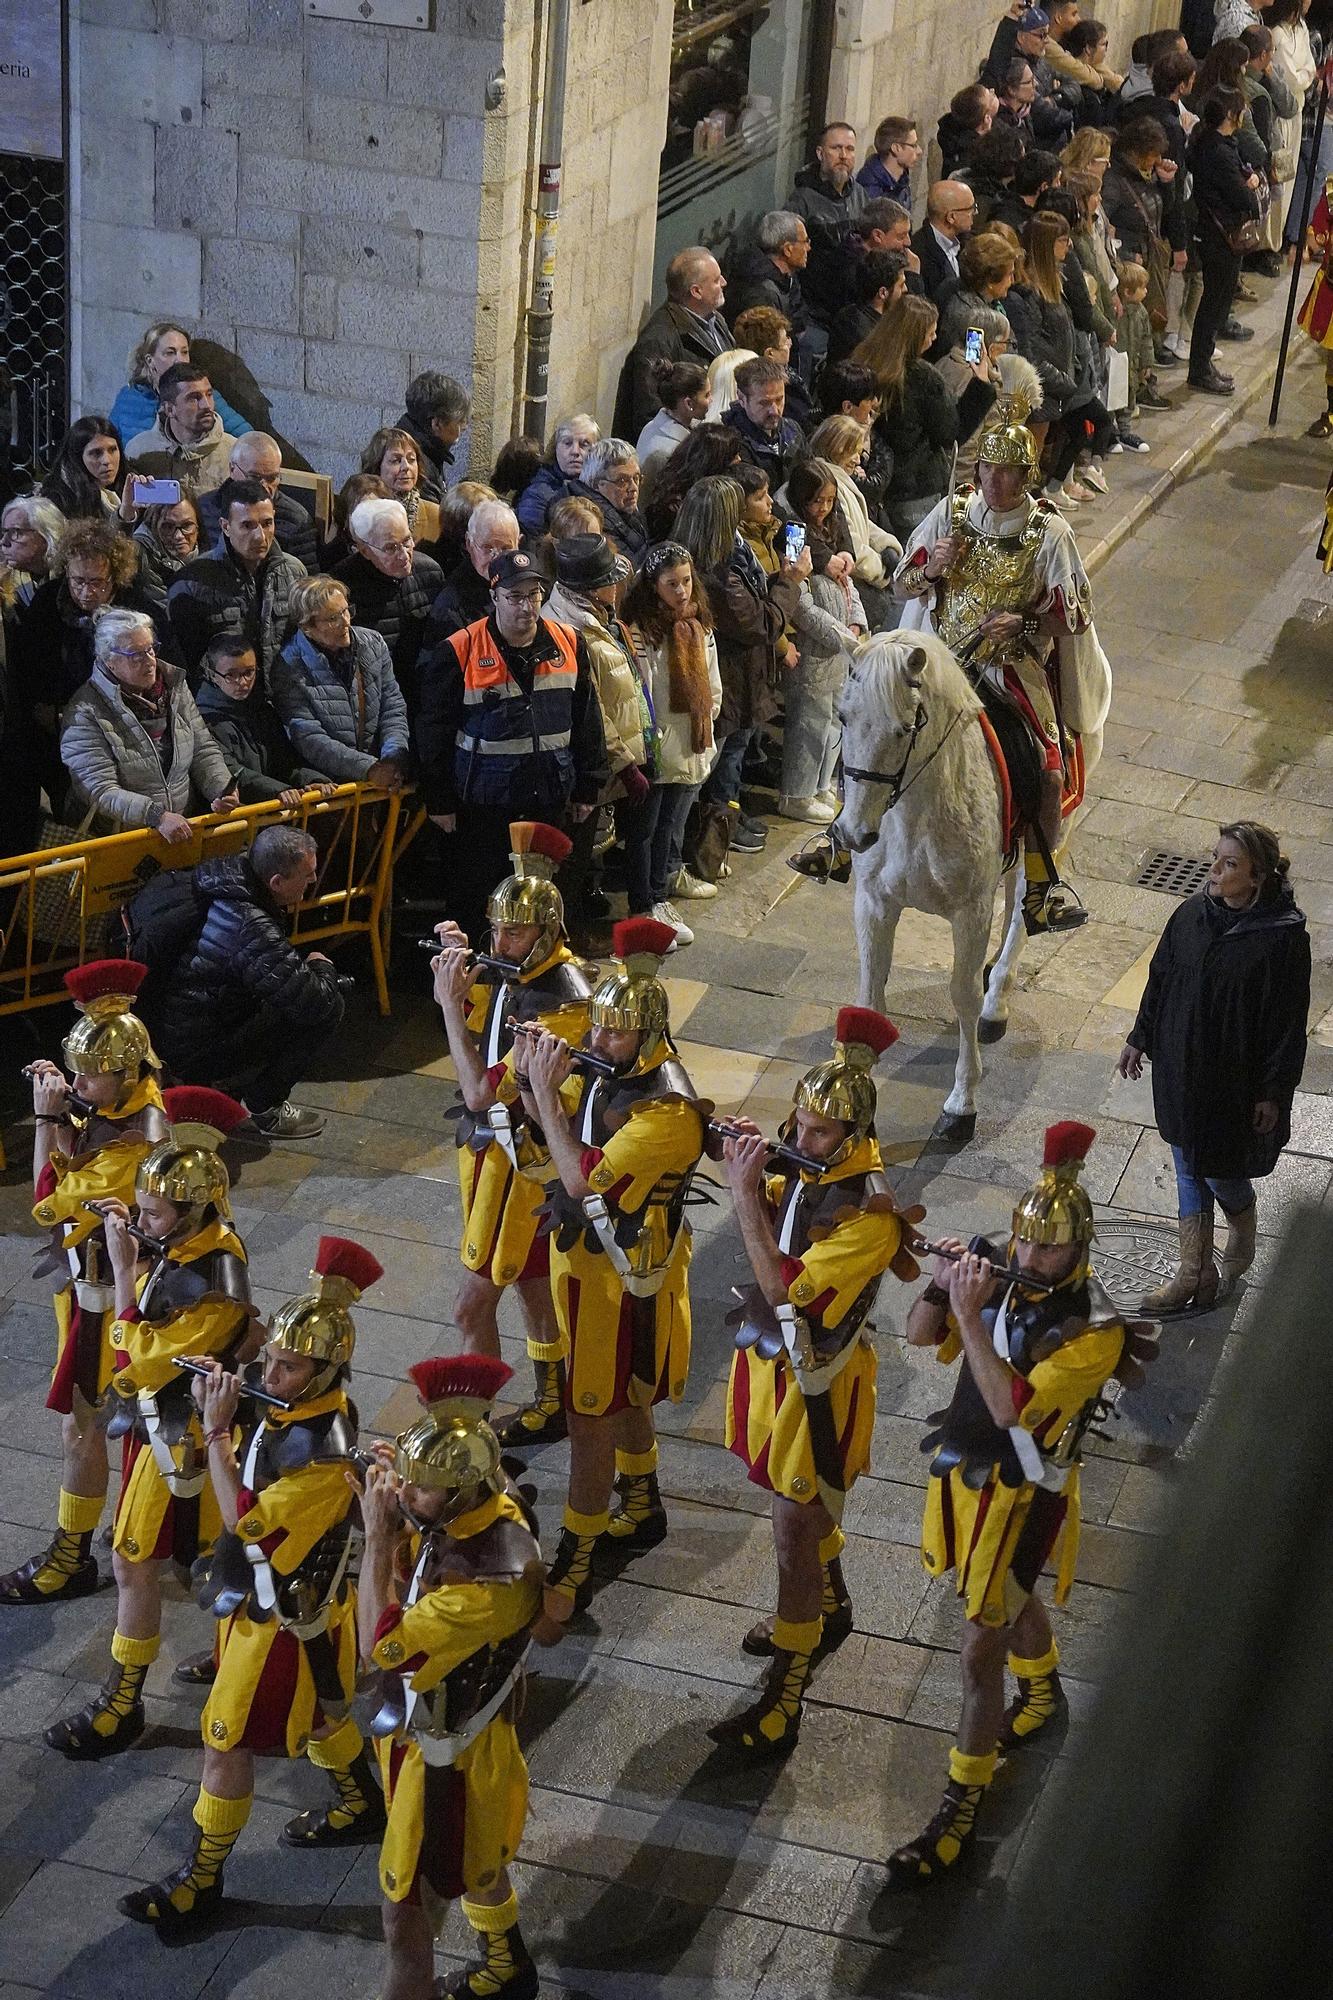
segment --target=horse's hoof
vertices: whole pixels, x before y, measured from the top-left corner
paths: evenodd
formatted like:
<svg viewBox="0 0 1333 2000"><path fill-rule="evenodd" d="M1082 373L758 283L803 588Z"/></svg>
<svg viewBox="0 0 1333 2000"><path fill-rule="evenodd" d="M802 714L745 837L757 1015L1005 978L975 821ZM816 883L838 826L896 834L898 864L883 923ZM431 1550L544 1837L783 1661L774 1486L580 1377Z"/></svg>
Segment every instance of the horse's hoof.
<svg viewBox="0 0 1333 2000"><path fill-rule="evenodd" d="M977 1113L968 1114L954 1114L942 1113L937 1123L936 1136L945 1143L961 1145L971 1142L975 1135Z"/></svg>
<svg viewBox="0 0 1333 2000"><path fill-rule="evenodd" d="M977 1036L979 1044L984 1045L994 1044L1004 1038L1007 1031L1008 1019L990 1019L983 1017L978 1020Z"/></svg>

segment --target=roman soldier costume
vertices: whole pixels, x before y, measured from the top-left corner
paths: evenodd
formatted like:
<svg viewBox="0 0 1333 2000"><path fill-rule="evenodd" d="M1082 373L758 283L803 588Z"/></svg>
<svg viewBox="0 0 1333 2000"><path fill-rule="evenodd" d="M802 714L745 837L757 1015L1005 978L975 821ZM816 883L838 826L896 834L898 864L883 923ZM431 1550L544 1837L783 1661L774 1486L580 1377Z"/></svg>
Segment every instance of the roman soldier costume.
<svg viewBox="0 0 1333 2000"><path fill-rule="evenodd" d="M346 1390L356 1331L349 1307L383 1274L379 1261L353 1241L324 1236L311 1275L313 1290L283 1305L273 1317L265 1349L319 1364L300 1397L289 1405L274 1400L262 1389L258 1364L247 1369L239 1424L227 1434L240 1478L235 1530L223 1529L195 1571L197 1601L218 1619L218 1668L200 1724L205 1750L310 1758L334 1783L335 1803L325 1812L305 1811L289 1822L282 1837L292 1846L327 1846L361 1842L382 1832L385 1818L360 1731L349 1713L358 1675L354 1591L348 1575L355 1497L347 1477L356 1449L356 1423ZM120 1900L122 1913L165 1929L197 1921L222 1901L224 1866L252 1808L253 1794L223 1798L204 1780L193 1814L200 1831L190 1860L170 1876Z"/></svg>
<svg viewBox="0 0 1333 2000"><path fill-rule="evenodd" d="M185 1356L214 1356L233 1366L255 1339L244 1246L232 1227L228 1202L229 1176L217 1152L224 1136L248 1116L243 1106L218 1091L182 1086L163 1094L170 1131L139 1163L134 1190L171 1202L181 1216L169 1239L147 1243L148 1269L136 1283L137 1305L110 1327L118 1367L110 1385L120 1402L107 1431L126 1438L123 1477L113 1536L113 1550L128 1563L172 1561L186 1574L219 1533L220 1517L207 1475L205 1450L191 1374L180 1365ZM127 1748L144 1730L142 1685L161 1638L115 1632L110 1647L116 1667L98 1699L74 1716L57 1721L45 1733L47 1742L73 1759L99 1758Z"/></svg>
<svg viewBox="0 0 1333 2000"><path fill-rule="evenodd" d="M640 1043L634 1061L612 1070L584 1052L560 1094L579 1144L589 1193L576 1200L557 1182L550 1201L551 1275L557 1318L570 1350L567 1407L583 1416L602 1417L684 1396L691 1340L688 1282L692 1235L684 1214L692 1176L703 1151L708 1106L700 1104L670 1036L668 998L657 972L676 935L670 926L646 917L617 923L612 937L619 964L598 985L589 1004L592 1026L638 1032ZM548 1610L559 1622L588 1600L593 1549L599 1535L608 1534L624 1549L652 1547L667 1530L657 1482L657 1447L639 1454L616 1450L618 1510L589 1516L568 1507L548 1582Z"/></svg>
<svg viewBox="0 0 1333 2000"><path fill-rule="evenodd" d="M816 1664L851 1632L854 1615L840 1560L844 1539L840 1525L847 1494L869 1461L875 1419L877 1363L869 1318L885 1271L911 1279L919 1270L907 1244L910 1227L925 1211L900 1215L884 1175L875 1129L876 1091L871 1072L875 1060L898 1038L895 1025L874 1010L847 1006L838 1014L833 1056L807 1072L795 1089L794 1108L843 1122L848 1136L826 1161L795 1152L791 1121L784 1128L762 1188L788 1294L776 1307L756 1283L728 1322L738 1329L727 1398L726 1444L746 1465L752 1483L802 1505L822 1504L833 1525L819 1546L824 1598L819 1618L799 1624L779 1616L752 1629L742 1650L773 1661L758 1699L746 1711L711 1731L717 1740L750 1755L784 1754L798 1739L804 1689Z"/></svg>
<svg viewBox="0 0 1333 2000"><path fill-rule="evenodd" d="M537 925L540 934L520 966L492 958L482 960L469 1003L467 1026L481 1053L497 1098L483 1115L463 1111L458 1128L458 1161L463 1210L462 1263L500 1288L549 1274L549 1246L538 1225L545 1199L537 1149L527 1134L513 1074L514 1022L544 1028L570 1042L580 1041L587 1028L590 982L565 939L563 902L553 875L572 850L571 840L556 829L536 822L515 822L509 826L514 872L497 886L486 906L492 927ZM535 1404L513 1416L498 1432L504 1444L533 1445L564 1436L565 1349L563 1342L548 1344L529 1334L527 1345L537 1379Z"/></svg>
<svg viewBox="0 0 1333 2000"><path fill-rule="evenodd" d="M528 1775L513 1723L533 1623L541 1603L542 1565L534 1525L501 1468L499 1444L486 1419L495 1396L512 1373L505 1363L481 1355L421 1362L409 1371L425 1402L425 1415L398 1438L393 1462L403 1484L450 1495L444 1518L426 1529L413 1522L400 1555L400 1597L379 1619L369 1660L380 1676L381 1705L373 1723L389 1812L380 1856L380 1884L389 1902L418 1902L437 1931L448 1902L461 1896L465 1915L482 1940L484 1959L439 1991L442 2000L471 2000L480 1995L535 2000L539 1980L518 1928L517 1898L511 1893L502 1903L478 1903L477 1894L493 1887L518 1851L527 1811Z"/></svg>
<svg viewBox="0 0 1333 2000"><path fill-rule="evenodd" d="M1081 731L1099 736L1110 704L1111 673L1093 624L1090 586L1070 526L1046 500L1026 491L1007 513L992 511L979 486L967 486L943 499L917 527L894 575L895 592L907 602L903 625L934 630L950 647L971 677L1001 744L1012 746L1015 780L1023 763L1022 736L1015 742L1012 724L1020 721L1044 771L1060 776L1067 806L1082 796ZM1028 810L1024 914L1029 930L1064 929L1083 923L1087 914L1058 879L1050 847ZM1021 467L1033 478L1038 469L1035 441L1026 423L1028 400L1018 391L999 397L978 441L978 464ZM937 579L925 574L935 543L952 536L961 546L951 566ZM1013 637L997 639L981 632L982 624L997 611L1018 614L1023 626Z"/></svg>
<svg viewBox="0 0 1333 2000"><path fill-rule="evenodd" d="M1078 1178L1095 1131L1071 1120L1047 1130L1041 1174L1014 1210L1008 1258L1016 1243L1078 1246L1079 1254L1065 1277L1050 1289L999 1276L981 1318L1010 1377L1017 1422L997 1425L964 1353L949 1408L936 1414L920 1448L932 1456L921 1539L924 1567L935 1577L952 1573L967 1619L991 1628L1007 1628L1023 1611L1063 1529L1055 1602L1064 1603L1073 1582L1079 1539L1079 1458L1082 1439L1113 1376L1134 1380L1152 1350L1142 1326L1127 1324L1091 1269L1088 1252L1094 1235L1092 1204ZM973 1839L977 1811L1002 1749L1009 1751L1040 1730L1061 1705L1055 1641L1041 1658L1008 1657L1019 1686L995 1746L981 1755L953 1749L941 1808L920 1836L890 1857L894 1882L911 1886L930 1879L956 1863ZM951 1312L943 1321L937 1358L947 1364L963 1353L959 1328ZM977 1238L971 1248L999 1265L1008 1262L1005 1251Z"/></svg>
<svg viewBox="0 0 1333 2000"><path fill-rule="evenodd" d="M82 1015L63 1042L62 1059L71 1077L117 1076L120 1086L112 1104L94 1109L70 1090L60 1111L37 1113L38 1122L69 1130L71 1148L52 1147L35 1180L34 1219L49 1231L49 1243L37 1260L36 1275L60 1274L54 1301L58 1352L46 1404L86 1432L96 1423L115 1364L108 1335L114 1301L101 1218L87 1204L109 1198L131 1202L138 1165L168 1130L158 1079L159 1063L144 1024L129 1010L147 969L130 960L103 960L72 969L64 980ZM86 1595L98 1588L99 1572L90 1546L106 1502L105 1454L100 1454L100 1478L81 1477L96 1490L71 1490L69 1462L59 1496L56 1535L45 1549L0 1580L0 1604L43 1603Z"/></svg>

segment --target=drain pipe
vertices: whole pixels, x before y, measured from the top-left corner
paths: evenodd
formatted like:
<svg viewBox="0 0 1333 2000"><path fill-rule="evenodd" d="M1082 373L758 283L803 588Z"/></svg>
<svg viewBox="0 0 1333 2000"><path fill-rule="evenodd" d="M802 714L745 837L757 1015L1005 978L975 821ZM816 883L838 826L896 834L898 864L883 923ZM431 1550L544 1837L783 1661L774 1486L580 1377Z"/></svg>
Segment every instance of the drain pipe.
<svg viewBox="0 0 1333 2000"><path fill-rule="evenodd" d="M556 255L560 204L567 66L571 0L548 0L547 23L530 303L525 314L525 373L523 399L523 435L543 444L546 431Z"/></svg>

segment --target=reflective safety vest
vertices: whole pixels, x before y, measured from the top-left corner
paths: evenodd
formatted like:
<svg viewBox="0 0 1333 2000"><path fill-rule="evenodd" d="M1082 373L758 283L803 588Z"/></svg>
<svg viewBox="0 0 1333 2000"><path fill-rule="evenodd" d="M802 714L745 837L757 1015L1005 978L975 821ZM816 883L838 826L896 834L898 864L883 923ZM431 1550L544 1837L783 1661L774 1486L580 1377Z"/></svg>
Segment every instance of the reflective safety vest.
<svg viewBox="0 0 1333 2000"><path fill-rule="evenodd" d="M573 709L577 676L577 635L573 630L543 619L532 650L533 676L530 694L510 671L487 618L454 635L451 642L458 657L464 681L462 722L456 733L455 786L461 804L556 806L567 802L575 781L572 747Z"/></svg>

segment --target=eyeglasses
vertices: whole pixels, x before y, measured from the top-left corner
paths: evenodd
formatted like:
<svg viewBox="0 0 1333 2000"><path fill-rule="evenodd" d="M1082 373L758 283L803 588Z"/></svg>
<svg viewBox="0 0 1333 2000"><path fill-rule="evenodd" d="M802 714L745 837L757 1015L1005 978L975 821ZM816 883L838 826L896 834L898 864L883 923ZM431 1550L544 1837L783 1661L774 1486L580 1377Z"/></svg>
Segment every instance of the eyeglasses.
<svg viewBox="0 0 1333 2000"><path fill-rule="evenodd" d="M253 683L257 677L257 668L252 668L246 669L235 669L227 671L218 670L214 676L217 681L224 684L239 683Z"/></svg>
<svg viewBox="0 0 1333 2000"><path fill-rule="evenodd" d="M411 553L415 547L415 540L410 536L405 539L373 544L369 544L375 553L382 555L395 555L405 553Z"/></svg>
<svg viewBox="0 0 1333 2000"><path fill-rule="evenodd" d="M150 644L145 647L135 648L121 648L115 647L108 649L113 656L134 660L155 660L157 656L157 650L154 644Z"/></svg>
<svg viewBox="0 0 1333 2000"><path fill-rule="evenodd" d="M101 576L88 576L69 571L65 575L70 590L99 591L111 592L112 580L109 573Z"/></svg>

